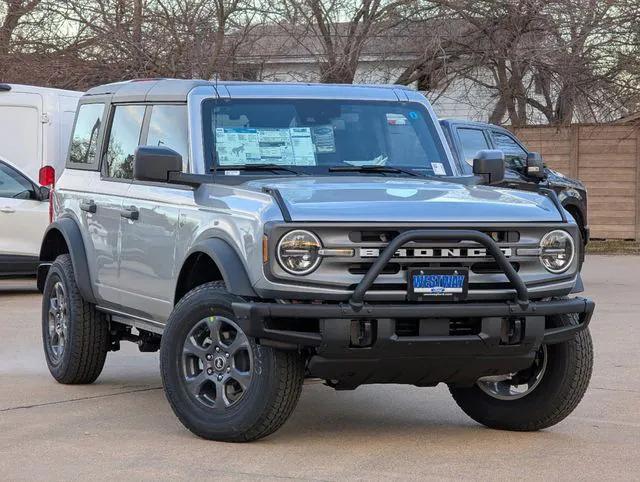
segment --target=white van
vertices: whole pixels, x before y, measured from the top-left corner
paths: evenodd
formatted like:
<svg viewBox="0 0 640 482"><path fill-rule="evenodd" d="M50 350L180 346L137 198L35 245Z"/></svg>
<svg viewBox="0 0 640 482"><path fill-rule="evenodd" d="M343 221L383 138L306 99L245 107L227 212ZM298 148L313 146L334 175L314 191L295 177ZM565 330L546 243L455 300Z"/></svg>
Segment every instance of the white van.
<svg viewBox="0 0 640 482"><path fill-rule="evenodd" d="M40 168L48 164L55 169L56 179L60 176L64 167L77 104L83 92L14 84L0 84L0 158L11 163L32 179L38 179Z"/></svg>
<svg viewBox="0 0 640 482"><path fill-rule="evenodd" d="M38 263L39 249L43 234L50 221L49 188L61 174L65 164L76 108L81 92L12 84L0 84L0 278L35 275Z"/></svg>

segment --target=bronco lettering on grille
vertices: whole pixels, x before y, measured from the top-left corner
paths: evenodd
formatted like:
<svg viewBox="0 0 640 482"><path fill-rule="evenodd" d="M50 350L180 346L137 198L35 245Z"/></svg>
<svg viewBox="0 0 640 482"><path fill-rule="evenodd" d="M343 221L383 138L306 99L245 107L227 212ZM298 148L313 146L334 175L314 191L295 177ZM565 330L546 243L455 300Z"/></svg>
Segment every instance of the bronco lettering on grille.
<svg viewBox="0 0 640 482"><path fill-rule="evenodd" d="M397 250L394 254L393 258L467 258L486 257L488 256L486 248L479 247L477 248L402 248ZM359 250L360 257L367 258L378 257L384 248L366 248L364 247ZM507 258L512 255L512 249L508 247L499 248Z"/></svg>

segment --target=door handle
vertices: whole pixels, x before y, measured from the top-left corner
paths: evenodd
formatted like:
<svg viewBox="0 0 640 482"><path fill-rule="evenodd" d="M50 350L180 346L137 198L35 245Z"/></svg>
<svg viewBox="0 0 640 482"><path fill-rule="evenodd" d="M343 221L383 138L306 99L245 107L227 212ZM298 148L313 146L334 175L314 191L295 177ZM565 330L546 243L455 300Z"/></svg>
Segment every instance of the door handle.
<svg viewBox="0 0 640 482"><path fill-rule="evenodd" d="M8 206L6 206L1 208L0 207L0 212L9 214L14 213L15 213L15 209L12 208Z"/></svg>
<svg viewBox="0 0 640 482"><path fill-rule="evenodd" d="M132 220L138 220L139 216L139 211L137 207L135 206L130 206L122 209L120 213L121 217L123 217Z"/></svg>
<svg viewBox="0 0 640 482"><path fill-rule="evenodd" d="M93 200L82 200L80 203L80 209L83 211L90 213L96 213L97 207L97 206Z"/></svg>

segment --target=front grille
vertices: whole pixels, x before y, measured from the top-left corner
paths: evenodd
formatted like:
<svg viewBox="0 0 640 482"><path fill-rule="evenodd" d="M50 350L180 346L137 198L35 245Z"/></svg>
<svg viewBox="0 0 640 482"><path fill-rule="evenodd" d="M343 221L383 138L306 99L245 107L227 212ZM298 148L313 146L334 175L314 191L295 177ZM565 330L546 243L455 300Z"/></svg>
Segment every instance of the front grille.
<svg viewBox="0 0 640 482"><path fill-rule="evenodd" d="M458 263L435 262L431 263L413 263L409 266L404 266L398 263L389 262L383 269L381 274L395 274L401 271L405 271L409 268L460 268L467 267L476 274L490 274L503 273L503 271L496 262ZM355 263L348 266L349 273L363 275L367 273L373 263ZM516 262L510 263L517 273L520 268L520 264Z"/></svg>
<svg viewBox="0 0 640 482"><path fill-rule="evenodd" d="M476 335L480 333L481 327L481 318L465 318L463 319L456 319L451 321L449 325L449 336L461 336Z"/></svg>
<svg viewBox="0 0 640 482"><path fill-rule="evenodd" d="M367 230L360 231L353 231L349 233L349 238L351 242L356 243L388 243L401 233L397 231Z"/></svg>
<svg viewBox="0 0 640 482"><path fill-rule="evenodd" d="M474 273L481 274L490 274L503 273L503 271L496 262L483 262L472 264L470 268ZM516 262L512 262L510 263L516 272L518 272L520 268L520 264Z"/></svg>
<svg viewBox="0 0 640 482"><path fill-rule="evenodd" d="M354 243L388 243L400 234L401 231L391 230L367 229L352 231L349 234L350 241ZM490 236L495 242L518 242L520 238L520 234L518 231L500 230L480 230Z"/></svg>
<svg viewBox="0 0 640 482"><path fill-rule="evenodd" d="M396 319L396 335L399 337L412 337L419 336L419 320L415 319Z"/></svg>
<svg viewBox="0 0 640 482"><path fill-rule="evenodd" d="M354 274L363 275L367 273L373 263L357 263L349 266L349 273ZM402 268L399 264L395 263L388 263L382 270L381 274L395 274L399 272Z"/></svg>
<svg viewBox="0 0 640 482"><path fill-rule="evenodd" d="M481 318L459 318L450 320L446 319L397 319L395 329L396 336L401 337L433 336L469 336L478 335L481 331Z"/></svg>
<svg viewBox="0 0 640 482"><path fill-rule="evenodd" d="M307 227L321 239L324 248L347 250L350 255L325 256L316 270L302 278L285 272L274 257L270 261L271 272L277 279L342 290L354 290L391 241L399 235L410 230L425 229L475 229L491 236L506 254L508 261L528 286L539 288L539 286L556 284L560 280L545 270L534 252L544 234L558 226L542 224L492 226L487 224L476 227L465 224L453 226L404 226L397 223L360 225L332 223L318 224ZM488 299L512 299L513 287L488 251L481 244L472 241L426 240L416 240L408 243L397 250L369 289L367 296L369 301L407 301L408 270L414 268L463 268L469 270L469 300ZM268 238L277 240L290 226L285 225ZM574 273L568 273L567 278L572 277ZM300 224L299 229L308 228Z"/></svg>

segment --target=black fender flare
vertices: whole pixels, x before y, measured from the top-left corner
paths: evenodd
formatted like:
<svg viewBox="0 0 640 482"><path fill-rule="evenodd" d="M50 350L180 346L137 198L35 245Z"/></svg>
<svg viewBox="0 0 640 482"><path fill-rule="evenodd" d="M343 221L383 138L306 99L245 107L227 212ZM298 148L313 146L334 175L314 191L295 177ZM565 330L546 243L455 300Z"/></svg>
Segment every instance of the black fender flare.
<svg viewBox="0 0 640 482"><path fill-rule="evenodd" d="M580 216L584 218L584 215L582 207L579 202L578 202L572 198L569 197L565 197L561 202L563 208L568 211L570 209L568 208L576 209L580 214Z"/></svg>
<svg viewBox="0 0 640 482"><path fill-rule="evenodd" d="M253 288L246 270L237 252L228 242L223 239L215 237L211 237L203 240L194 245L186 255L184 259L186 260L194 253L201 252L209 256L215 263L219 269L228 291L233 294L246 297L258 297Z"/></svg>
<svg viewBox="0 0 640 482"><path fill-rule="evenodd" d="M93 290L91 282L86 252L80 228L75 220L69 217L63 217L55 221L49 225L44 234L40 252L40 265L38 269L38 286L44 286L44 282L50 266L55 258L47 254L47 245L49 238L49 234L53 231L59 232L63 237L69 252L72 262L75 277L80 293L85 300L91 303L97 303Z"/></svg>

